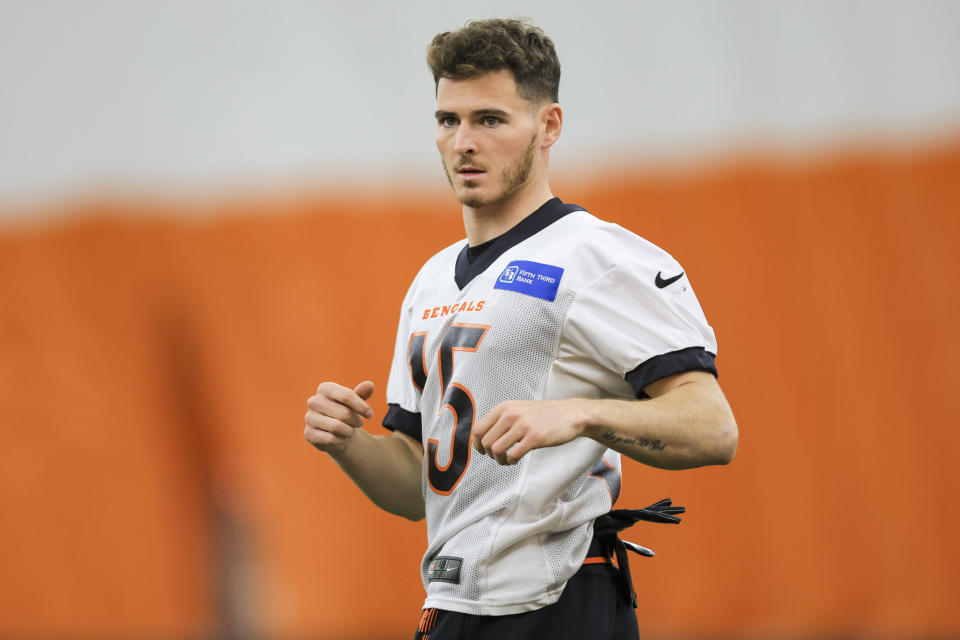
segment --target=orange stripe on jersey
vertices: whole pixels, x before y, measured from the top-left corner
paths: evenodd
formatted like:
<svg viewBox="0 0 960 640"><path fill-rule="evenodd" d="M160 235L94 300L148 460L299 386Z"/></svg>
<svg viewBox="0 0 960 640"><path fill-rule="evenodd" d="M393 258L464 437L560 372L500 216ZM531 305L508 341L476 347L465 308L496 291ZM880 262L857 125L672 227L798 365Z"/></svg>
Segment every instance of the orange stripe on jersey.
<svg viewBox="0 0 960 640"><path fill-rule="evenodd" d="M424 609L418 625L418 631L423 634L432 631L437 619L439 610L435 608ZM420 640L426 640L427 635L423 635Z"/></svg>
<svg viewBox="0 0 960 640"><path fill-rule="evenodd" d="M587 557L583 563L584 565L593 564L610 564L610 560L605 557Z"/></svg>

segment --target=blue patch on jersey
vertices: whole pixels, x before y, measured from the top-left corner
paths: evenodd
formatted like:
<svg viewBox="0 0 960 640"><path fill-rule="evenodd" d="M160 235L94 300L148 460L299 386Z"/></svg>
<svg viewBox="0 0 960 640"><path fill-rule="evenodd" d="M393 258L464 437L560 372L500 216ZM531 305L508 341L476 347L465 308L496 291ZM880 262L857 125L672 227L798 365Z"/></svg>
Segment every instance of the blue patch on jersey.
<svg viewBox="0 0 960 640"><path fill-rule="evenodd" d="M494 288L512 291L551 301L555 300L564 268L536 262L521 260L511 261L499 276Z"/></svg>

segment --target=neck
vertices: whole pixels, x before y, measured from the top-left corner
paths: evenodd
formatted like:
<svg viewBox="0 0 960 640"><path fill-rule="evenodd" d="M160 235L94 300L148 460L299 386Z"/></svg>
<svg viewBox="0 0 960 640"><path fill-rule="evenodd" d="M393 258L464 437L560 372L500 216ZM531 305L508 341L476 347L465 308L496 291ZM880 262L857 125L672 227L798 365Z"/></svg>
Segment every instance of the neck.
<svg viewBox="0 0 960 640"><path fill-rule="evenodd" d="M503 201L476 208L464 206L463 211L464 224L469 246L475 246L505 233L546 202L554 197L548 182L545 180L535 185L524 185L520 190Z"/></svg>

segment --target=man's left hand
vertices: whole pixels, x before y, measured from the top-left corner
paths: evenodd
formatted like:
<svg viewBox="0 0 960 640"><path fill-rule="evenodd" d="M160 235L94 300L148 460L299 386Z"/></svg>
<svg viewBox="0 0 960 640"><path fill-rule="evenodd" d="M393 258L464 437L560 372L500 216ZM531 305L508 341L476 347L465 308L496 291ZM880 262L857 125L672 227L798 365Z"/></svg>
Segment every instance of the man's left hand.
<svg viewBox="0 0 960 640"><path fill-rule="evenodd" d="M514 464L532 449L564 444L583 434L586 423L583 399L562 399L564 400L510 401L499 404L474 425L472 436L473 445L479 452L489 455L502 465Z"/></svg>

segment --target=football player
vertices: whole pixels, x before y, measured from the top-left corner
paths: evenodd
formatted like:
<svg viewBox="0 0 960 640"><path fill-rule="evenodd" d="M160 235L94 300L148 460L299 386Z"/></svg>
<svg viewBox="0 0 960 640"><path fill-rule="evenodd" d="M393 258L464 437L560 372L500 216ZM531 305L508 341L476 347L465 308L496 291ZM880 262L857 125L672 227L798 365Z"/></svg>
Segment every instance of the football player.
<svg viewBox="0 0 960 640"><path fill-rule="evenodd" d="M375 383L366 380L353 387L325 381L307 403L305 439L330 455L377 506L412 520L427 519L428 543L421 569L426 595L417 635L418 639L637 638L635 599L619 531L639 519L674 523L682 509L664 500L645 509L611 511L621 488L621 454L656 468L681 469L731 462L739 439L734 416L716 381L716 341L683 268L666 252L637 235L554 196L549 181L549 152L562 133L563 113L558 101L560 67L552 41L539 29L518 20L474 21L458 31L436 35L427 53L436 88L436 143L448 179L461 205L467 239L441 250L423 265L404 298L386 396L390 408L383 422L392 435L374 436L363 429Z"/></svg>

